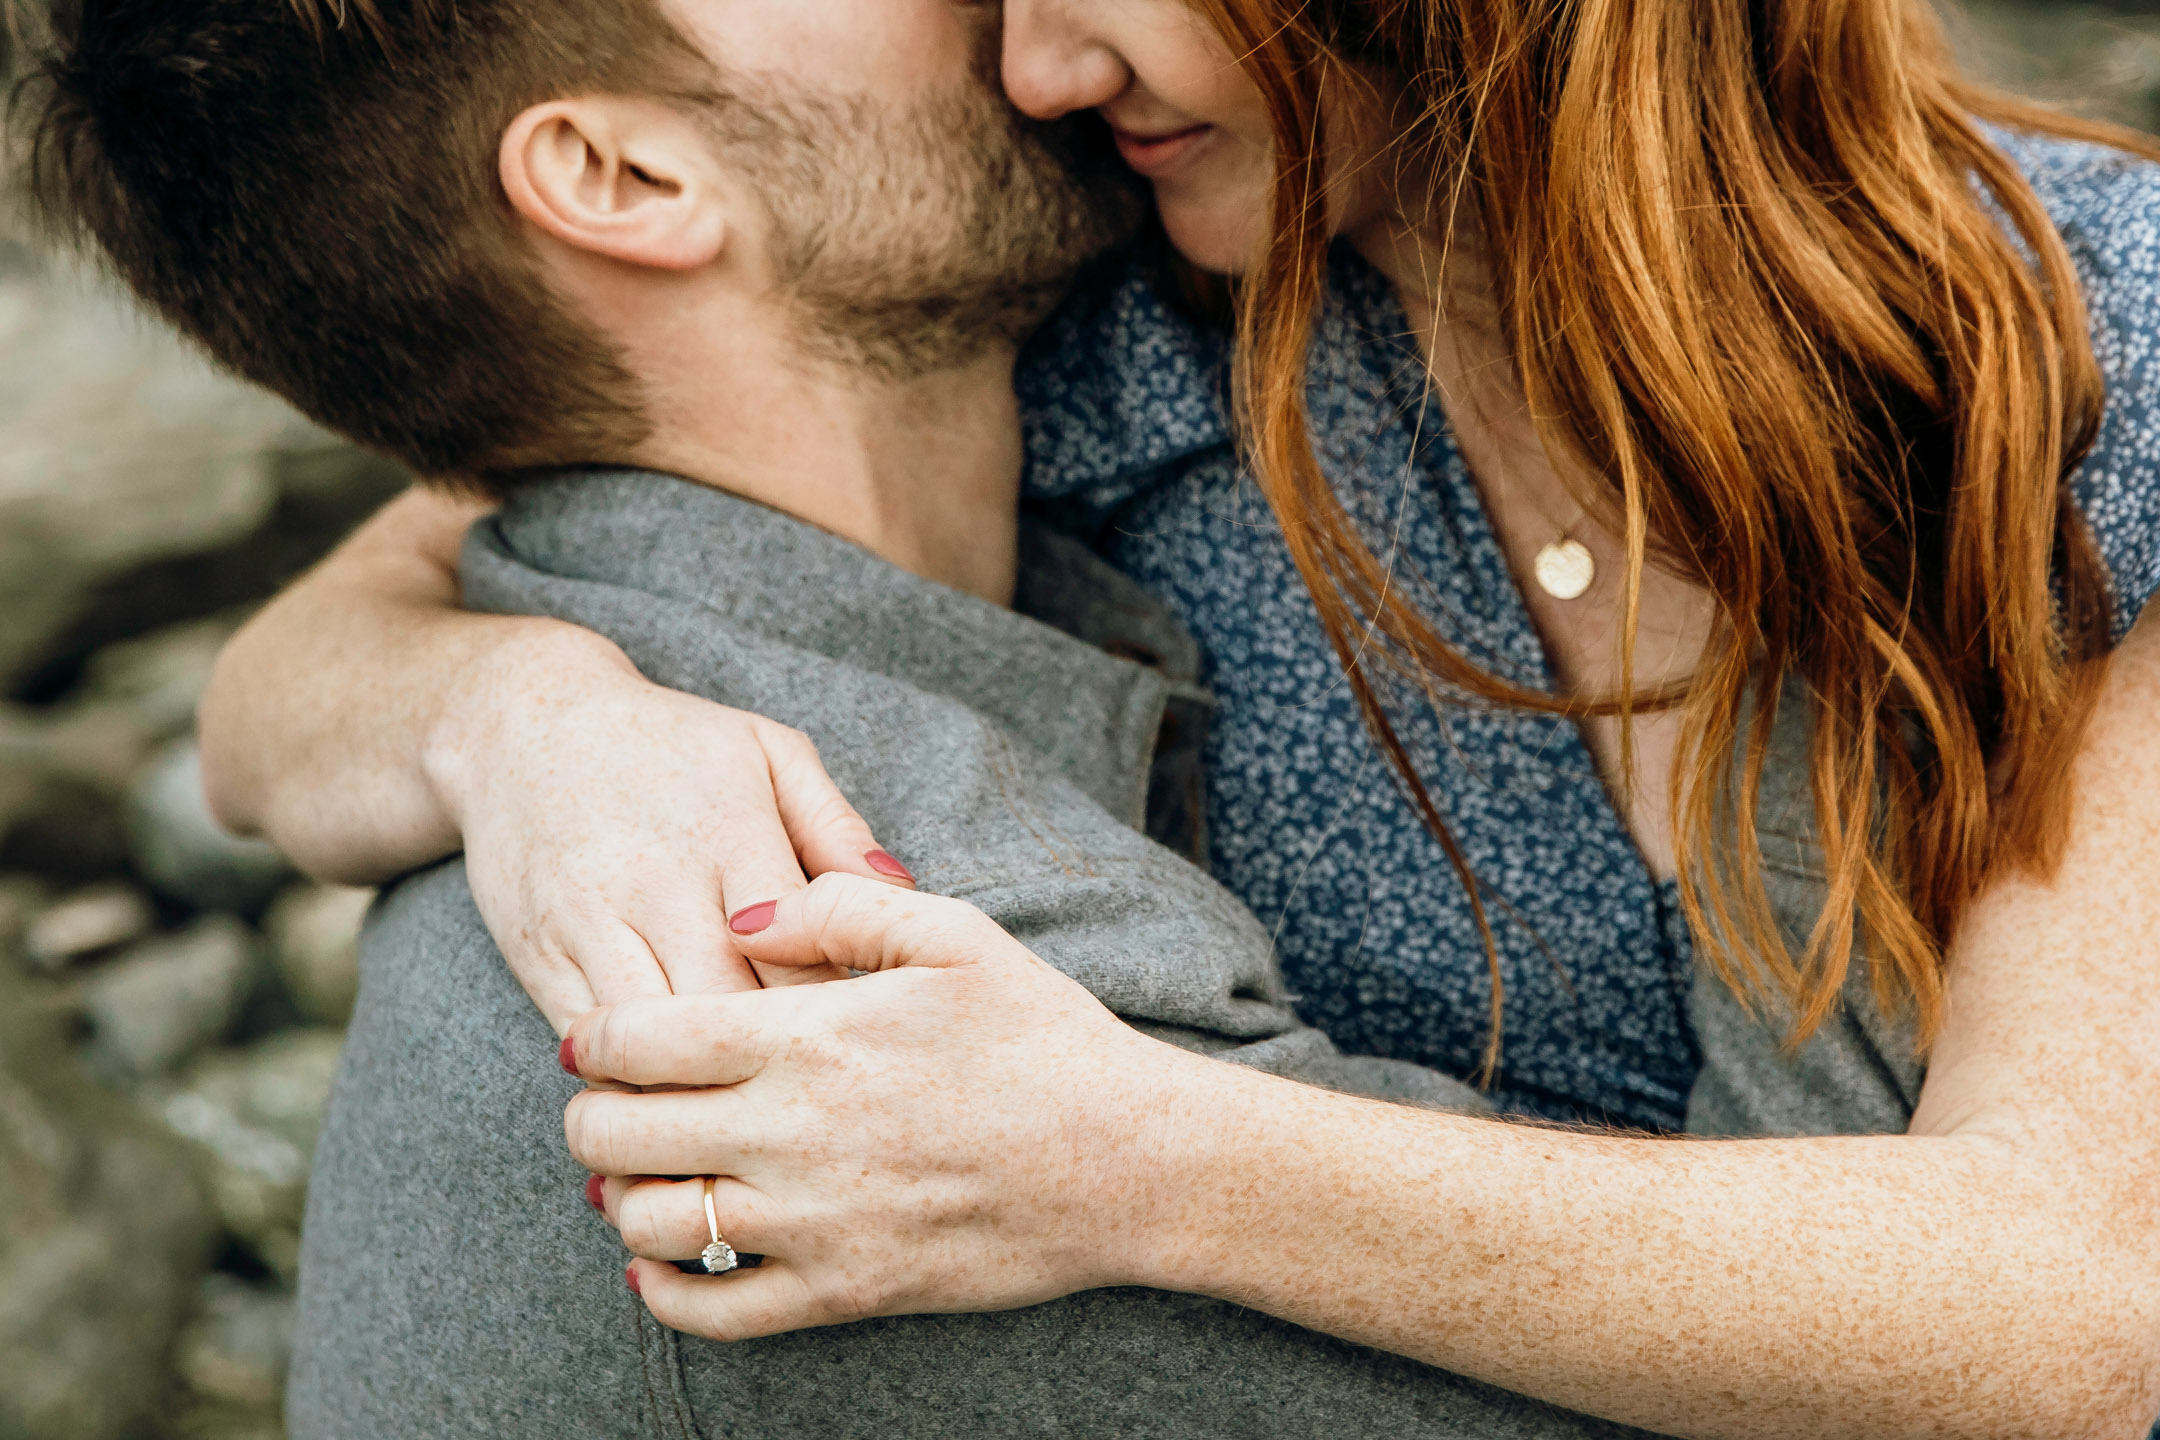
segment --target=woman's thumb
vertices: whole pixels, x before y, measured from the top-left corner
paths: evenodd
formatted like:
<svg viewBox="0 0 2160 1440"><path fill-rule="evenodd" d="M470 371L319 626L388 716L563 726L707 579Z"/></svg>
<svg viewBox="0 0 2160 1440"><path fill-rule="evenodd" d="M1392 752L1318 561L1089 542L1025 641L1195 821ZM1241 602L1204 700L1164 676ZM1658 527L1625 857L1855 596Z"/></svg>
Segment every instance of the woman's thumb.
<svg viewBox="0 0 2160 1440"><path fill-rule="evenodd" d="M990 920L965 902L913 892L846 873L828 873L782 898L745 908L730 918L730 929L745 956L760 963L803 966L830 963L861 972L877 972L909 966L953 966L981 958L989 938L1008 939Z"/></svg>

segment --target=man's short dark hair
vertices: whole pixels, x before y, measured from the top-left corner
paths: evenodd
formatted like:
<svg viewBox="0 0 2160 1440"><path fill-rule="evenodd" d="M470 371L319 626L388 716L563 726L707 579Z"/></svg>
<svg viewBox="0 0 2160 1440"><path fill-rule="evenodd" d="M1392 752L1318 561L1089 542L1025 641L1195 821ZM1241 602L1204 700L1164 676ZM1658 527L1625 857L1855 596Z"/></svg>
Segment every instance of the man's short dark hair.
<svg viewBox="0 0 2160 1440"><path fill-rule="evenodd" d="M647 436L637 387L613 347L551 294L499 185L497 158L502 131L528 105L581 93L661 93L700 74L698 58L652 0L55 0L42 55L16 96L29 133L31 198L49 226L93 244L143 299L232 370L281 394L314 418L429 475L473 477L497 485L522 468L623 460Z"/></svg>

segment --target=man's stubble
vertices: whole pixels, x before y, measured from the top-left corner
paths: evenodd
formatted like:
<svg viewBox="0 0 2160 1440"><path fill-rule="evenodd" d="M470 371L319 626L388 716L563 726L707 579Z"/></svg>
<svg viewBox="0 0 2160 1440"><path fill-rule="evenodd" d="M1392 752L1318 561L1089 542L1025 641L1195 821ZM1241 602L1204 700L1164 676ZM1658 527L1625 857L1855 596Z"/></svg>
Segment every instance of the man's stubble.
<svg viewBox="0 0 2160 1440"><path fill-rule="evenodd" d="M896 111L859 99L821 96L804 87L783 96L766 85L736 89L719 111L728 142L753 176L771 213L776 276L801 316L807 348L820 360L904 378L963 366L993 346L1016 342L1047 318L1082 267L1133 235L1145 210L1138 183L1089 121L1037 124L1014 112L997 88L994 48L953 87L910 109Z"/></svg>

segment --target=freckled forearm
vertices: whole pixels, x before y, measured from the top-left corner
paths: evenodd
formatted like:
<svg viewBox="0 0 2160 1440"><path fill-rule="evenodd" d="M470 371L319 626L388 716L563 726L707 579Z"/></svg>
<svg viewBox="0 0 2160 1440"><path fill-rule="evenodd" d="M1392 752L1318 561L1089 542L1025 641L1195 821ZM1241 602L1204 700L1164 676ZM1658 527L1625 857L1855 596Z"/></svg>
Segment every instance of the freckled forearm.
<svg viewBox="0 0 2160 1440"><path fill-rule="evenodd" d="M1408 1111L1242 1074L1195 1078L1162 1128L1140 1283L1208 1293L1542 1399L1664 1433L1695 1436L2142 1435L2133 1417L2150 1398L2128 1381L2147 1360L2125 1320L2152 1301L2160 1260L2126 1276L2123 1252L2049 1188L2047 1161L1988 1141L1906 1138L1700 1142L1583 1134Z"/></svg>
<svg viewBox="0 0 2160 1440"><path fill-rule="evenodd" d="M1190 1073L1146 1163L1157 1167L1142 1282L1215 1294L1555 1402L1665 1433L1694 1436L2145 1436L2160 1408L2160 1165L2154 940L2160 927L2160 761L2160 610L2143 619L2115 655L2077 763L2070 841L2056 875L1999 875L1969 907L1952 942L1950 1021L1934 1048L1912 1136L1698 1143L1559 1132L1400 1111L1243 1074Z"/></svg>
<svg viewBox="0 0 2160 1440"><path fill-rule="evenodd" d="M456 568L461 534L482 507L416 491L397 501L255 618L223 654L200 717L207 778L220 819L237 830L266 834L306 869L324 878L371 884L456 851L462 842L444 781L470 743L458 722L504 676L556 666L560 675L611 664L607 642L550 621L473 615L460 608Z"/></svg>

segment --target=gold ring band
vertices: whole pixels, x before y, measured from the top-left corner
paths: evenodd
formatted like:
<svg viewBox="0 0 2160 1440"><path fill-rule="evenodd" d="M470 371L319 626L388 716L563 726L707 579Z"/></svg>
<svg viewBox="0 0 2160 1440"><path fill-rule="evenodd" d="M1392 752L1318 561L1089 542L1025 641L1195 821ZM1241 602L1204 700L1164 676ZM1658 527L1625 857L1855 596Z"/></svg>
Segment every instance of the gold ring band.
<svg viewBox="0 0 2160 1440"><path fill-rule="evenodd" d="M700 1258L708 1274L718 1275L740 1268L739 1256L723 1237L719 1228L714 1190L715 1178L707 1176L702 1182L702 1200L710 1241L701 1254Z"/></svg>

